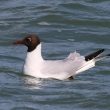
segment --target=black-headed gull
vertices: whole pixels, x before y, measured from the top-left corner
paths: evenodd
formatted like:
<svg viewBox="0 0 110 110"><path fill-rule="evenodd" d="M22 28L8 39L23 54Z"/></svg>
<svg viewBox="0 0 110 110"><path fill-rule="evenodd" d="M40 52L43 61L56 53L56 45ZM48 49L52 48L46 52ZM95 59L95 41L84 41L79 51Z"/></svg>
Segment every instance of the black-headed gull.
<svg viewBox="0 0 110 110"><path fill-rule="evenodd" d="M62 60L44 60L41 53L41 43L39 37L36 35L28 35L28 36L21 40L18 40L13 43L16 44L22 44L28 47L27 54L25 61L23 72L27 75L33 76L39 78L52 78L61 80L68 79L72 79L75 75L79 74L79 73L84 71L95 66L95 62L99 60L103 57L108 56L110 56L110 54L104 56L99 55L105 50L103 49L99 50L91 54L86 56L81 56L78 52L70 53L68 57Z"/></svg>

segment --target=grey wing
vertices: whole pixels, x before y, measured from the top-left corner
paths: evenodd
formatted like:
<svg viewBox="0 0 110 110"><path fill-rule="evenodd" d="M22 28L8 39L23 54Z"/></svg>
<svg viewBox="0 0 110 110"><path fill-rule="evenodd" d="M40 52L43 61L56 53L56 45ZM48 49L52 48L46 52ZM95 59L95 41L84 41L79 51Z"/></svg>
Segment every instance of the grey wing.
<svg viewBox="0 0 110 110"><path fill-rule="evenodd" d="M67 79L69 77L74 75L79 68L81 68L81 67L85 62L85 58L79 54L75 52L74 53L70 53L70 55L68 57L63 60L57 60L53 61L49 60L48 62L48 60L44 62L44 66L42 70L43 74L44 73L49 77L53 77L59 79Z"/></svg>

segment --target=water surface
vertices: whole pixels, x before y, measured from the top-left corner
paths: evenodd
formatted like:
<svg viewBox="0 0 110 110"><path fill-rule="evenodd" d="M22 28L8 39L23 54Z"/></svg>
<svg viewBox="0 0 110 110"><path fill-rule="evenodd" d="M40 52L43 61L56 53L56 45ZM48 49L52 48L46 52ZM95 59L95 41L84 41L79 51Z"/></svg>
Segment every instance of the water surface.
<svg viewBox="0 0 110 110"><path fill-rule="evenodd" d="M30 33L37 33L40 37L43 43L43 57L47 59L60 59L64 58L71 52L76 50L83 55L87 54L92 51L94 51L101 48L105 48L109 53L110 49L110 1L108 0L51 0L33 0L29 1L25 0L1 0L0 3L0 110L109 110L110 108L110 62L110 58L97 63L96 67L91 69L76 77L75 80L70 81L48 80L38 79L26 76L22 73L22 69L24 61L26 54L26 47L20 46L13 46L12 43L14 40L23 38L25 36Z"/></svg>

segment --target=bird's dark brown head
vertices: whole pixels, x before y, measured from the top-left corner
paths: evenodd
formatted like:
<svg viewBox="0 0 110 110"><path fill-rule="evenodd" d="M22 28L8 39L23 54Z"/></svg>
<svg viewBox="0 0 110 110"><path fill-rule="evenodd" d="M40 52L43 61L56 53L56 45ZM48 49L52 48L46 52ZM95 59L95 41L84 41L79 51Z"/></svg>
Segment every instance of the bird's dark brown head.
<svg viewBox="0 0 110 110"><path fill-rule="evenodd" d="M34 34L32 34L27 36L24 38L25 39L15 41L14 43L15 45L20 44L24 45L28 47L28 50L26 51L30 52L34 50L40 43L40 40L38 36Z"/></svg>

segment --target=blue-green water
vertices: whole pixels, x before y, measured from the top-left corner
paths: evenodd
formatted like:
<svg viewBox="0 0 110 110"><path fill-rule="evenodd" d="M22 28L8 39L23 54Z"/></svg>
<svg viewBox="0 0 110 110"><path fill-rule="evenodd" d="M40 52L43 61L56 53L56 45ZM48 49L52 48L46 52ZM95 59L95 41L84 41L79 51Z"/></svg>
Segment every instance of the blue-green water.
<svg viewBox="0 0 110 110"><path fill-rule="evenodd" d="M110 0L29 0L0 0L0 110L110 110L110 59L108 59L98 62L96 67L87 71L82 74L77 76L74 80L70 81L48 80L39 79L28 77L22 74L22 69L23 65L26 54L26 47L17 46L13 46L12 43L14 40L23 38L25 36L30 33L37 33L40 37L43 43L43 54L44 58L49 59L61 59L67 56L71 52L76 50L83 55L87 54L92 51L94 51L101 48L105 48L109 53L110 49Z"/></svg>

